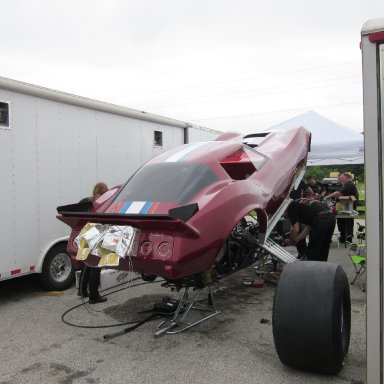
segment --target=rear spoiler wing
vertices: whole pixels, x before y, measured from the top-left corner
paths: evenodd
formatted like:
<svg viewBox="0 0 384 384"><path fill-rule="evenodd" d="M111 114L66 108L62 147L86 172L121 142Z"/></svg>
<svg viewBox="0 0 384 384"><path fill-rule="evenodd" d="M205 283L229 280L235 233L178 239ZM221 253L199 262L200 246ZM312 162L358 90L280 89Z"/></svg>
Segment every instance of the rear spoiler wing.
<svg viewBox="0 0 384 384"><path fill-rule="evenodd" d="M72 228L82 228L86 223L90 222L103 224L124 225L128 225L143 230L153 230L163 232L170 232L182 234L188 237L196 238L200 238L200 232L195 228L186 222L198 211L198 204L195 203L176 208L170 209L168 215L162 214L152 214L148 215L132 214L107 213L87 212L84 203L80 203L57 207L57 218Z"/></svg>

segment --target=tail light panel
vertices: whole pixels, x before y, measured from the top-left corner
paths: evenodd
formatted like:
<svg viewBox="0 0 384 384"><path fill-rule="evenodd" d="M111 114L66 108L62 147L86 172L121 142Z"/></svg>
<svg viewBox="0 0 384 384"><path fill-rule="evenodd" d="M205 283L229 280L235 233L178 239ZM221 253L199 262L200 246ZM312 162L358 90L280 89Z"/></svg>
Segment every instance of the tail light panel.
<svg viewBox="0 0 384 384"><path fill-rule="evenodd" d="M169 235L154 233L148 234L150 235L145 235L140 244L139 255L143 257L148 257L160 259L166 259L171 257L173 253L174 241L174 237Z"/></svg>

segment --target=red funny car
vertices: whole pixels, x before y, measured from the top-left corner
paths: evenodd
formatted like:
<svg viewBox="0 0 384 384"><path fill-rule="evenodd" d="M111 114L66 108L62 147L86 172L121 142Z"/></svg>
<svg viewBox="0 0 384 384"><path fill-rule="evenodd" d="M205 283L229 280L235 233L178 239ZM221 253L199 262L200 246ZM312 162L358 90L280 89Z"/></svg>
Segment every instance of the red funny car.
<svg viewBox="0 0 384 384"><path fill-rule="evenodd" d="M225 133L214 141L189 144L164 152L146 163L120 188L112 189L99 198L92 207L89 202L58 207L58 218L72 228L68 249L71 258L85 261L88 265L130 270L140 273L145 280L163 277L168 285L179 290L210 288L211 303L213 302L212 283L255 262L265 252L286 263L275 296L273 325L276 348L283 363L294 367L325 372L337 372L342 366L348 349L349 333L349 290L345 275L339 266L317 262L298 262L270 239L270 234L289 202L289 192L300 181L306 166L307 155L310 148L310 133L303 127L285 131L244 136L238 133ZM168 333L180 322L176 316L161 332ZM314 307L321 301L330 308L320 314ZM330 292L318 291L316 282L319 278L324 289ZM303 311L310 317L303 326ZM302 345L300 353L296 350L298 339ZM329 338L335 335L337 340L329 344ZM321 334L317 326L328 329ZM302 296L308 292L308 299ZM214 315L220 313L214 309Z"/></svg>
<svg viewBox="0 0 384 384"><path fill-rule="evenodd" d="M132 258L124 257L119 258L119 269L130 269L145 275L157 275L171 281L178 281L214 269L219 254L236 225L251 211L256 212L258 224L257 242L264 242L271 222L288 196L291 188L301 171L305 167L310 138L310 134L303 127L280 133L272 133L260 138L256 147L244 144L243 140L256 140L239 134L224 134L214 141L189 144L164 152L148 162L137 171L120 190L111 190L100 198L89 213L73 212L74 206L60 207L60 219L73 228L68 249L74 259L78 250L74 240L87 222L120 225L128 225L140 230L140 238ZM99 258L90 255L86 262L95 266L99 263Z"/></svg>

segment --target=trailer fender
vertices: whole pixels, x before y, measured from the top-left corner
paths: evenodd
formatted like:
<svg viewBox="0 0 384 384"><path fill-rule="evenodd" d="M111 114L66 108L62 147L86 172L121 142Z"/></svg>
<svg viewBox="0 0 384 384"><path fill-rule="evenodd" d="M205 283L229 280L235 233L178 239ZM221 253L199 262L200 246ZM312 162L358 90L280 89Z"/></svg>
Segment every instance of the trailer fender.
<svg viewBox="0 0 384 384"><path fill-rule="evenodd" d="M40 251L40 255L37 262L35 266L35 272L40 273L42 272L42 267L46 256L51 249L57 244L62 243L66 243L67 245L69 238L69 236L65 236L58 238L51 241L44 246Z"/></svg>
<svg viewBox="0 0 384 384"><path fill-rule="evenodd" d="M55 241L51 242L50 247L46 247L45 252L41 254L44 255L39 262L40 278L41 283L46 290L55 290L61 291L70 287L75 282L75 268L69 255L67 252L67 244L68 238L64 238L59 241Z"/></svg>

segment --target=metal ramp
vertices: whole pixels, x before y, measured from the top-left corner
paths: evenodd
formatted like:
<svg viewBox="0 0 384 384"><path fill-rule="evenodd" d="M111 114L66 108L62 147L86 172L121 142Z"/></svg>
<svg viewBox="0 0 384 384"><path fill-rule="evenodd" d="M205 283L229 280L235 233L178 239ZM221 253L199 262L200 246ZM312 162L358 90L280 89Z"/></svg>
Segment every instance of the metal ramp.
<svg viewBox="0 0 384 384"><path fill-rule="evenodd" d="M296 257L291 254L285 249L269 238L268 237L264 243L265 244L260 244L261 249L262 248L282 262L286 264L295 262L299 261Z"/></svg>

